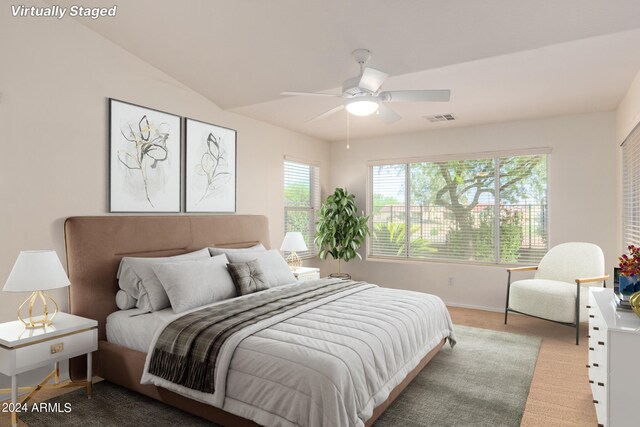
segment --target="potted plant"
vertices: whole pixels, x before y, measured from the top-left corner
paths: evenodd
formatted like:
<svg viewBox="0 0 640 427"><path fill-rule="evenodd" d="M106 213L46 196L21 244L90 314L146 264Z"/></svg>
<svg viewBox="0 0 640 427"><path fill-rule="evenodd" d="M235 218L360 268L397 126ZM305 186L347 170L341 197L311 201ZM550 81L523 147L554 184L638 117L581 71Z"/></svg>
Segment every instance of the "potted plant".
<svg viewBox="0 0 640 427"><path fill-rule="evenodd" d="M623 254L619 259L620 274L619 281L619 292L627 294L640 291L640 285L638 282L638 277L640 273L640 248L633 245L628 245L629 255Z"/></svg>
<svg viewBox="0 0 640 427"><path fill-rule="evenodd" d="M350 274L341 274L341 261L347 262L357 257L361 259L358 249L364 242L365 238L369 233L368 221L369 217L362 214L358 217L354 194L349 194L347 190L342 188L336 188L335 192L327 198L326 202L321 206L316 224L316 232L314 242L319 249L319 256L323 261L329 255L338 262L338 274L334 273L329 276L350 279Z"/></svg>

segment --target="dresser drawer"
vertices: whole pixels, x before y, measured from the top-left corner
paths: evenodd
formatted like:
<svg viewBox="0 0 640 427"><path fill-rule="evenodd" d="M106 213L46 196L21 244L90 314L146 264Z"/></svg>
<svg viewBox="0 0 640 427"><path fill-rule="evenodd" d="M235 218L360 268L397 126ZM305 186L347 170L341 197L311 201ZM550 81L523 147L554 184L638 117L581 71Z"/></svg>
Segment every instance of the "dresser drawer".
<svg viewBox="0 0 640 427"><path fill-rule="evenodd" d="M606 417L607 403L607 392L606 387L595 384L591 384L593 400L596 412L598 423L599 424L605 425Z"/></svg>
<svg viewBox="0 0 640 427"><path fill-rule="evenodd" d="M595 355L597 356L589 360L589 365L588 376L590 383L597 385L600 384L606 384L608 376L606 363L604 357L597 357L600 355Z"/></svg>
<svg viewBox="0 0 640 427"><path fill-rule="evenodd" d="M595 308L590 308L588 311L588 320L590 329L591 331L594 327L601 331L606 329L606 323L602 317L599 311Z"/></svg>
<svg viewBox="0 0 640 427"><path fill-rule="evenodd" d="M599 395L597 398L594 393L594 399L601 401L606 400L606 394L608 378L605 369L601 367L600 368L596 367L595 368L591 367L589 374L589 381L592 391L597 391L600 393L604 393L604 395Z"/></svg>
<svg viewBox="0 0 640 427"><path fill-rule="evenodd" d="M58 361L64 360L98 350L97 349L97 329L91 329L28 345L11 350L13 354L13 364L15 373L27 371L39 366L43 366Z"/></svg>
<svg viewBox="0 0 640 427"><path fill-rule="evenodd" d="M591 388L603 391L607 390L607 386L608 378L604 373L602 369L597 369L592 371L588 381L589 381ZM604 396L599 396L598 400L602 401Z"/></svg>
<svg viewBox="0 0 640 427"><path fill-rule="evenodd" d="M607 407L604 403L595 404L595 406L596 414L598 426L606 427L608 426L607 421L607 417L606 410L607 412Z"/></svg>
<svg viewBox="0 0 640 427"><path fill-rule="evenodd" d="M592 321L589 325L588 331L589 339L589 343L597 344L600 340L606 342L607 336L607 331L606 326L599 325Z"/></svg>
<svg viewBox="0 0 640 427"><path fill-rule="evenodd" d="M606 362L606 353L607 349L606 336L605 334L593 334L589 339L588 344L588 353L589 363L593 362L597 363L601 366L605 366Z"/></svg>

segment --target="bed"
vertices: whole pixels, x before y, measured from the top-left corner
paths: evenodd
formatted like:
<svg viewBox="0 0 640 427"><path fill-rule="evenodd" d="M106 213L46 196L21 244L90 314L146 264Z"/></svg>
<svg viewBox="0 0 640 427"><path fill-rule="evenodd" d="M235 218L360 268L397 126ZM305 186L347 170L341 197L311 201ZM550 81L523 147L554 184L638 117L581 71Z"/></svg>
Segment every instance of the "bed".
<svg viewBox="0 0 640 427"><path fill-rule="evenodd" d="M355 290L337 292L334 300L320 301L317 306L302 306L299 312L240 336L234 346L220 353L230 361L216 378L216 391L209 395L158 379L150 379L145 367L152 343L161 332L160 325L166 325L177 316L169 310L149 314L119 311L115 303L115 295L119 288L115 276L123 256L154 257L178 255L210 246L233 248L247 247L260 243L269 248L269 231L266 217L256 215L182 216L133 216L71 217L65 223L65 235L69 276L71 280L69 305L71 313L97 320L99 325L99 348L94 357L94 372L100 377L222 425L245 426L262 425L331 425L371 425L442 347L447 339L453 340L450 318L438 297L381 288L366 284L353 284ZM271 408L252 407L254 403L264 404L265 393L272 387L274 396L292 386L265 385L265 380L252 380L241 365L263 363L261 358L278 357L293 344L299 349L308 346L298 343L282 343L281 335L286 328L297 328L292 336L300 334L299 327L308 333L327 320L336 318L335 313L344 312L346 317L359 315L365 319L390 308L375 307L377 300L399 301L402 297L419 300L425 311L438 312L428 334L418 333L409 326L406 332L398 332L405 341L388 333L390 346L405 346L395 352L404 356L391 374L383 378L384 363L375 359L365 363L363 353L385 353L373 350L374 341L358 343L363 349L360 355L352 339L333 345L337 348L352 346L340 360L361 360L363 372L371 372L359 379L354 377L336 395L336 403L325 397L325 407L315 408L315 414L302 421L292 412L270 415ZM288 381L300 374L295 361L279 362L279 368L267 382L282 378L289 362L292 367L284 374ZM73 380L83 379L85 361L80 358L70 361L70 373ZM371 395L347 391L359 382L374 382L380 374L379 384L367 384ZM323 387L321 382L298 377L297 383L310 387L309 394ZM300 357L310 360L323 352L305 348ZM153 329L152 333L128 333L127 328L136 329L135 324L156 326L138 326L137 331ZM408 324L418 321L406 316L396 322ZM370 306L369 312L358 313L357 307ZM273 348L274 354L261 356L265 348ZM303 404L305 389L299 404L288 405L298 407ZM332 336L337 336L338 330L331 329ZM358 418L353 418L353 411L358 411ZM281 287L294 289L295 284ZM146 384L140 383L144 375Z"/></svg>

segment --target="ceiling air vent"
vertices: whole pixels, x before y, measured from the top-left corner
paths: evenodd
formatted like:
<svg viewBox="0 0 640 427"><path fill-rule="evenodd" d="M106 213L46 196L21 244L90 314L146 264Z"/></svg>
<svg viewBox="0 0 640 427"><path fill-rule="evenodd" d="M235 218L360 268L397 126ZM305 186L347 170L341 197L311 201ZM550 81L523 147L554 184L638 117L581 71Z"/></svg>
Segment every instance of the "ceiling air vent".
<svg viewBox="0 0 640 427"><path fill-rule="evenodd" d="M456 120L456 118L453 114L449 113L447 114L440 114L436 115L424 116L425 118L431 122L441 122L452 121Z"/></svg>

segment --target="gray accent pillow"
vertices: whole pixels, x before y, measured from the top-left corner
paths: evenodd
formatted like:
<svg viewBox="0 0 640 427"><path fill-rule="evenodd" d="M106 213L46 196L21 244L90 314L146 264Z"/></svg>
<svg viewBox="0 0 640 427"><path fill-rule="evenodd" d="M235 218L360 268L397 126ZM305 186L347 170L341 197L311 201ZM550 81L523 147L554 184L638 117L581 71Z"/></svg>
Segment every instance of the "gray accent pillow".
<svg viewBox="0 0 640 427"><path fill-rule="evenodd" d="M258 252L263 252L267 250L262 244L258 244L247 248L225 248L209 247L209 251L212 257L213 256L224 254L228 255L229 254L237 253Z"/></svg>
<svg viewBox="0 0 640 427"><path fill-rule="evenodd" d="M120 289L116 295L116 303L117 307L121 310L125 310L130 309L136 307L137 300L129 295L124 290Z"/></svg>
<svg viewBox="0 0 640 427"><path fill-rule="evenodd" d="M227 256L232 263L246 262L253 260L257 260L266 278L269 287L279 286L296 282L296 279L283 257L277 250L274 249L262 252L238 253L229 253Z"/></svg>
<svg viewBox="0 0 640 427"><path fill-rule="evenodd" d="M266 278L257 260L252 260L252 261L237 263L231 263L227 265L228 270L233 280L236 290L239 295L244 295L265 290L269 288Z"/></svg>
<svg viewBox="0 0 640 427"><path fill-rule="evenodd" d="M206 259L211 258L207 247L197 251L171 257L148 258L128 257L122 258L119 270L119 284L121 289L125 291L128 295L137 300L136 307L148 311L157 311L166 308L170 306L170 302L165 291L153 270L153 265L170 262L199 259Z"/></svg>
<svg viewBox="0 0 640 427"><path fill-rule="evenodd" d="M178 313L237 296L234 283L227 269L228 258L224 255L200 260L172 262L153 265L153 270L160 281L167 294L174 312Z"/></svg>

